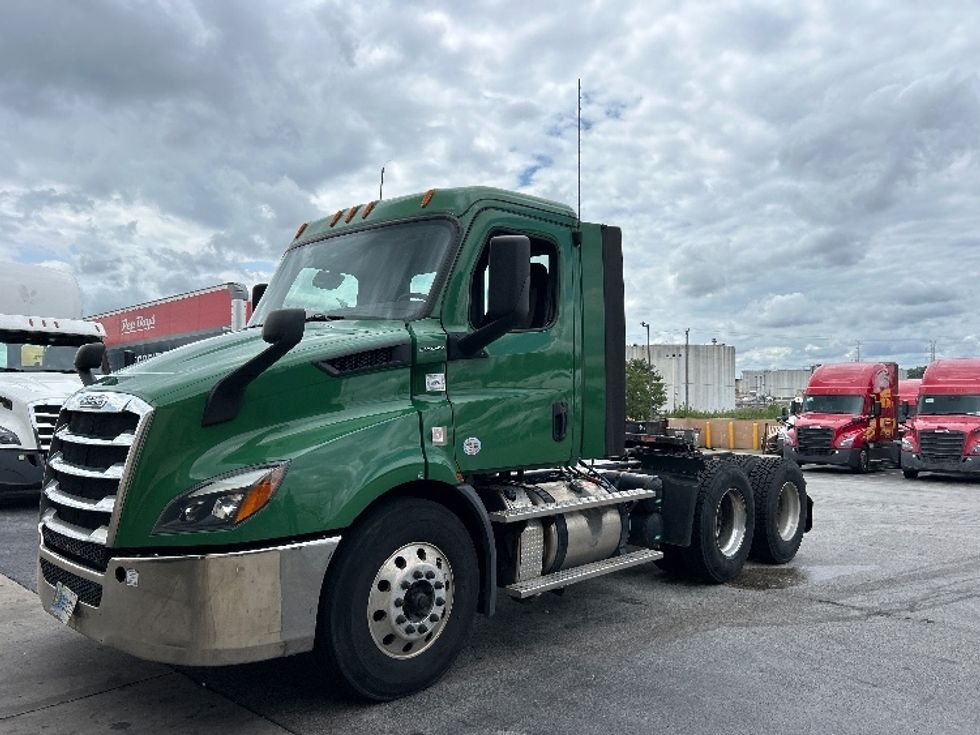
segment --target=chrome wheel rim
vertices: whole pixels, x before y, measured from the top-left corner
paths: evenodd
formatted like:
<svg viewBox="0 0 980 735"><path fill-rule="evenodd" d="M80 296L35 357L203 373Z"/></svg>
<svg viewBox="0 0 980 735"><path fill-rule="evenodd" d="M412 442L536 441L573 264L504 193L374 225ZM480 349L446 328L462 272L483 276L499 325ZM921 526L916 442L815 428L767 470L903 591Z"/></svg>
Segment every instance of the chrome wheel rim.
<svg viewBox="0 0 980 735"><path fill-rule="evenodd" d="M781 487L778 499L776 518L777 522L777 531L782 541L790 541L795 535L799 526L801 513L801 504L798 489L792 482L786 482Z"/></svg>
<svg viewBox="0 0 980 735"><path fill-rule="evenodd" d="M439 548L427 542L414 542L398 548L382 565L374 579L367 603L367 620L372 639L380 651L393 658L406 659L419 655L433 645L445 628L451 613L453 598L453 574L447 558Z"/></svg>
<svg viewBox="0 0 980 735"><path fill-rule="evenodd" d="M745 502L737 488L728 488L717 504L715 520L716 524L715 533L716 543L721 554L727 558L731 558L735 556L741 547L746 533L746 526L747 512Z"/></svg>

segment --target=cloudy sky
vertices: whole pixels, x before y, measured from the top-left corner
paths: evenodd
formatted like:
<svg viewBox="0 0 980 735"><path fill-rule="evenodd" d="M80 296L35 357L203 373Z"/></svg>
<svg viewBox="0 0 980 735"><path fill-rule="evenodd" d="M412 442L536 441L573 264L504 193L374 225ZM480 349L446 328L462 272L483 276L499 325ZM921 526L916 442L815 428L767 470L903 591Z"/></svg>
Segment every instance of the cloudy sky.
<svg viewBox="0 0 980 735"><path fill-rule="evenodd" d="M474 183L517 189L575 205L576 191L576 78L583 78L582 218L622 226L626 248L628 341L645 342L641 319L651 323L653 342L712 340L736 345L739 369L789 367L856 358L897 360L904 366L926 364L933 339L939 356L980 354L980 81L980 4L964 2L561 2L250 2L14 0L3 5L0 44L0 260L56 264L77 274L89 314L228 280L251 284L267 278L299 223L376 197L379 169L386 165L386 196Z"/></svg>

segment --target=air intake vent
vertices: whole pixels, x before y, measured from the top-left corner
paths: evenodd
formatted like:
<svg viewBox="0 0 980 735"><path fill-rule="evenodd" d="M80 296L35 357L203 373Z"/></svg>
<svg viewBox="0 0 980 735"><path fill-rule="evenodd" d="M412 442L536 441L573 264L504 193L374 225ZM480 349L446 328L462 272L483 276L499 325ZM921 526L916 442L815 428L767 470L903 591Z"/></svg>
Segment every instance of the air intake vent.
<svg viewBox="0 0 980 735"><path fill-rule="evenodd" d="M411 348L410 343L406 342L327 359L313 363L320 369L335 377L407 366L410 362L411 354Z"/></svg>

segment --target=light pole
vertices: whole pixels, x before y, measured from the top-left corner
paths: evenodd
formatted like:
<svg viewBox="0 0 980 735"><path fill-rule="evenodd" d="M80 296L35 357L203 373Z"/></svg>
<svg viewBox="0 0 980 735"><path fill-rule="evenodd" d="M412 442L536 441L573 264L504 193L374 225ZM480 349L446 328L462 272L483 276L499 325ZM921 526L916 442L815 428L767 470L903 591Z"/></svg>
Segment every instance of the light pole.
<svg viewBox="0 0 980 735"><path fill-rule="evenodd" d="M642 320L640 325L646 329L646 348L648 368L652 366L651 354L650 345L650 324Z"/></svg>

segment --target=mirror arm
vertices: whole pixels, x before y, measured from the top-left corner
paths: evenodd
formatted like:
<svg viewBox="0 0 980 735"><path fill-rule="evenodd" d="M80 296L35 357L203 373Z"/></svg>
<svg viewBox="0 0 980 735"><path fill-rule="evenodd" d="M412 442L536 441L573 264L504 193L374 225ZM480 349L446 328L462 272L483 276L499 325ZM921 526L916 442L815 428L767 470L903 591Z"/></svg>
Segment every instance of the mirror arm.
<svg viewBox="0 0 980 735"><path fill-rule="evenodd" d="M289 309L270 313L267 325L273 321L273 315L282 313L286 317L302 320L299 329L286 329L283 334L272 335L263 330L263 338L272 342L270 346L218 381L213 387L207 397L202 417L201 426L205 427L226 422L235 418L239 411L245 388L263 372L284 356L292 348L301 341L305 324L305 311L301 309ZM298 312L291 315L285 312Z"/></svg>

